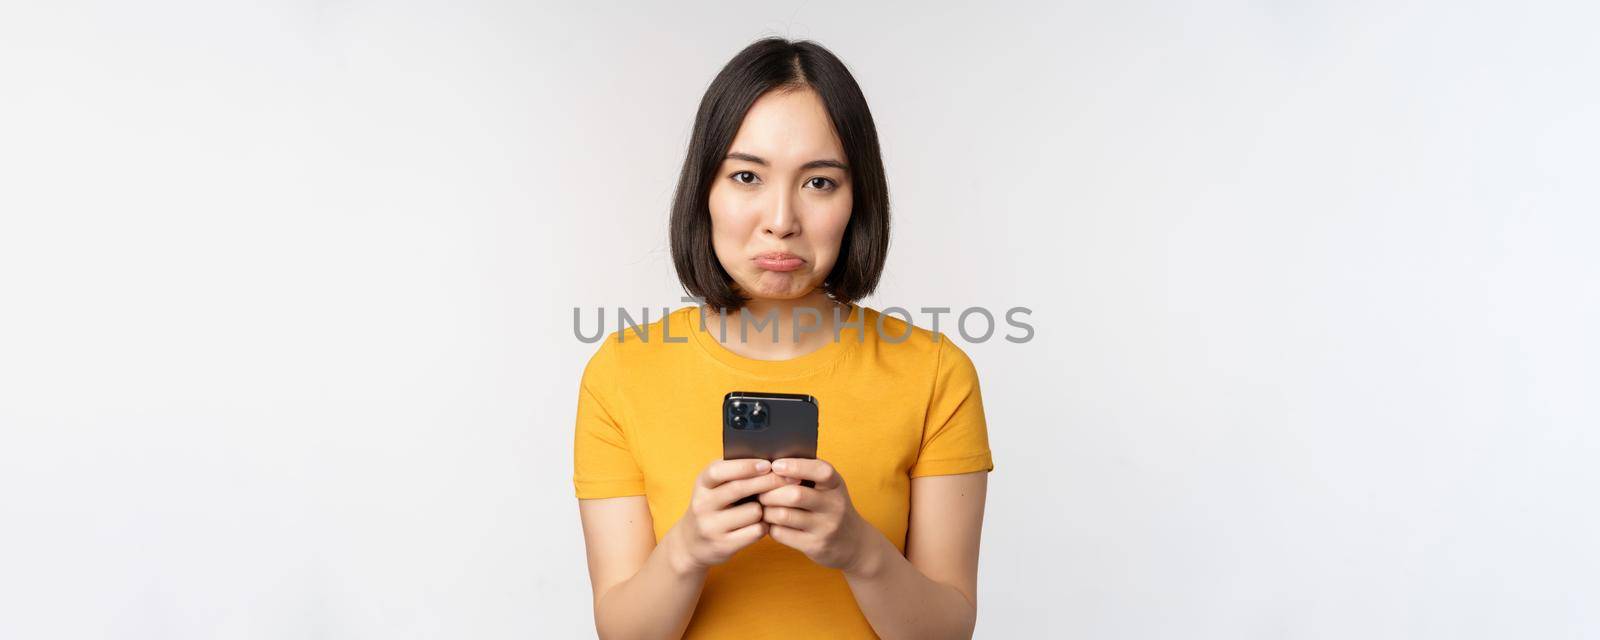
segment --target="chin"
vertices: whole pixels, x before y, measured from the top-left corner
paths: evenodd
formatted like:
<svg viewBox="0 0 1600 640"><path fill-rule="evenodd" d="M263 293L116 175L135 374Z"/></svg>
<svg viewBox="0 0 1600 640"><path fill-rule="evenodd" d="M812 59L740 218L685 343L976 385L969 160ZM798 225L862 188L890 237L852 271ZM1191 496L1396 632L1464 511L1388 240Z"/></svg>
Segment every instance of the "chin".
<svg viewBox="0 0 1600 640"><path fill-rule="evenodd" d="M777 291L757 288L749 291L753 298L769 300L788 300L797 299L805 296L809 292L805 291L798 292L785 289Z"/></svg>
<svg viewBox="0 0 1600 640"><path fill-rule="evenodd" d="M804 297L810 293L811 288L803 288L797 289L789 283L779 283L764 284L759 281L748 286L741 285L741 289L752 298L771 300L791 300Z"/></svg>

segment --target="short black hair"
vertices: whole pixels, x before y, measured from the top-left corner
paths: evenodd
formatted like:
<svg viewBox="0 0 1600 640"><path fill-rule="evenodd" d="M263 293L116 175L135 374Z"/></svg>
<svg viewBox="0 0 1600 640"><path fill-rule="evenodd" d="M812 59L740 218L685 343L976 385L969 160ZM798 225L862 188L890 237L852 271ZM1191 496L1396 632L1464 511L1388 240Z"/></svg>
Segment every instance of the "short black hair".
<svg viewBox="0 0 1600 640"><path fill-rule="evenodd" d="M751 105L768 91L810 88L820 96L845 152L852 185L852 211L842 239L838 259L821 286L832 299L850 304L872 293L879 281L888 250L890 213L887 186L876 129L864 95L848 68L832 53L814 41L793 41L775 37L758 40L735 55L711 82L700 103L674 197L669 226L674 266L685 290L721 312L739 309L747 302L717 258L713 246L708 198L712 183Z"/></svg>

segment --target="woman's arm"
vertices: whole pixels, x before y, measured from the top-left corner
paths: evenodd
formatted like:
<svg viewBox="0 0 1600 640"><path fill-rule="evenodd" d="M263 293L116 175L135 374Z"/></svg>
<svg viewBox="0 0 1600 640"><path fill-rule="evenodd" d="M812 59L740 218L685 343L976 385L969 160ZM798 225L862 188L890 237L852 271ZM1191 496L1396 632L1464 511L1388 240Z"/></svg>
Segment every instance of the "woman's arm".
<svg viewBox="0 0 1600 640"><path fill-rule="evenodd" d="M815 489L794 485L769 490L760 497L773 539L801 551L821 565L842 570L859 606L876 633L883 638L971 638L976 618L976 583L980 534L987 487L987 472L913 478L906 556L853 509L843 480L829 463L820 460L786 459L775 461L775 473L815 482Z"/></svg>
<svg viewBox="0 0 1600 640"><path fill-rule="evenodd" d="M597 634L602 638L680 637L693 611L703 584L704 571L684 570L667 557L672 544L655 544L652 519L644 496L579 500L594 599L594 615Z"/></svg>
<svg viewBox="0 0 1600 640"><path fill-rule="evenodd" d="M880 638L971 638L975 624L979 541L986 497L987 471L967 474L913 478L912 483L912 503L905 556L901 556L890 541L872 528L860 556L844 573L858 604Z"/></svg>
<svg viewBox="0 0 1600 640"><path fill-rule="evenodd" d="M655 544L652 518L645 496L578 500L593 591L596 631L601 638L680 638L693 614L708 568L720 563L766 534L759 503L730 506L735 500L786 484L786 479L771 472L767 460L714 461L698 476L688 512Z"/></svg>

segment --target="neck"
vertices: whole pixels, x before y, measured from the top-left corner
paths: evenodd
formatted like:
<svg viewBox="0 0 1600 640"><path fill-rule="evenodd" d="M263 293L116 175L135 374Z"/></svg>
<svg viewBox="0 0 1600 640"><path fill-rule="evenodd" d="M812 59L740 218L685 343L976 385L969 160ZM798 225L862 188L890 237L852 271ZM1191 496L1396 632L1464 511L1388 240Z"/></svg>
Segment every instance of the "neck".
<svg viewBox="0 0 1600 640"><path fill-rule="evenodd" d="M849 306L830 299L820 290L815 290L803 297L794 299L775 299L755 298L748 301L743 309L720 315L702 306L710 333L731 351L750 358L768 360L782 360L804 355L824 346L833 339L835 309L839 309L839 319L843 321ZM726 322L728 327L726 339L722 341L717 327L719 322ZM745 321L746 339L740 340L740 321ZM800 335L795 332L796 321L806 331ZM757 323L768 323L758 328Z"/></svg>

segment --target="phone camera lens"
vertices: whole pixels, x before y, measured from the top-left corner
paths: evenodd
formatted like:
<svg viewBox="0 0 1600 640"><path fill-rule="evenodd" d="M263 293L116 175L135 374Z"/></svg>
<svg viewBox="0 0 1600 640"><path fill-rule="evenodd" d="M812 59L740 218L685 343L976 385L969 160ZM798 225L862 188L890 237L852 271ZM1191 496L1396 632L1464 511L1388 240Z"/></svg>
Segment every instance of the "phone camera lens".
<svg viewBox="0 0 1600 640"><path fill-rule="evenodd" d="M733 410L736 415L744 415L750 411L750 406L740 402L735 402L732 406Z"/></svg>
<svg viewBox="0 0 1600 640"><path fill-rule="evenodd" d="M732 421L735 428L742 428L746 426L747 420L744 416L735 416Z"/></svg>

